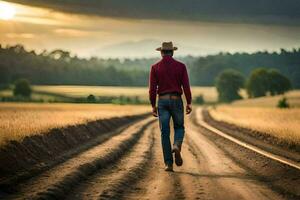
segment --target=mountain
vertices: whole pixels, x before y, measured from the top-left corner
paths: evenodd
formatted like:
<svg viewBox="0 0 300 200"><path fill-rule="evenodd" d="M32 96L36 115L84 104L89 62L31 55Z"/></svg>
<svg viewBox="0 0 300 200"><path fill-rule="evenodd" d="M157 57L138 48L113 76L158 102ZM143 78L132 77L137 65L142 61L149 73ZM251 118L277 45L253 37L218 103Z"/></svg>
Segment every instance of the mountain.
<svg viewBox="0 0 300 200"><path fill-rule="evenodd" d="M147 40L133 41L129 41L105 46L101 48L94 50L94 51L90 53L95 56L107 58L112 57L111 54L115 58L132 58L155 57L159 57L160 53L155 50L157 47L161 46L161 41L156 40L152 39L145 39ZM189 55L198 56L200 55L215 54L219 52L219 50L215 49L206 49L178 43L173 43L175 44L173 45L178 47L178 51L175 52L175 56L179 56L181 57Z"/></svg>

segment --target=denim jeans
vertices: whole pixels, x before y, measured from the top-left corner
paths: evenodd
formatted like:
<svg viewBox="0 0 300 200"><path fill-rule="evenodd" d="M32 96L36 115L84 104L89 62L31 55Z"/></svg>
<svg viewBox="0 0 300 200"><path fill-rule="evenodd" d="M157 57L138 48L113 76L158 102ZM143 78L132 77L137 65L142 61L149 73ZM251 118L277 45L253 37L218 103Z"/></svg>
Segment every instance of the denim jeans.
<svg viewBox="0 0 300 200"><path fill-rule="evenodd" d="M161 138L164 160L165 164L173 164L172 147L171 148L170 135L170 120L172 116L172 118L174 126L174 144L176 144L181 145L183 141L184 135L184 112L182 99L159 99L158 104L158 109L159 121L161 133Z"/></svg>

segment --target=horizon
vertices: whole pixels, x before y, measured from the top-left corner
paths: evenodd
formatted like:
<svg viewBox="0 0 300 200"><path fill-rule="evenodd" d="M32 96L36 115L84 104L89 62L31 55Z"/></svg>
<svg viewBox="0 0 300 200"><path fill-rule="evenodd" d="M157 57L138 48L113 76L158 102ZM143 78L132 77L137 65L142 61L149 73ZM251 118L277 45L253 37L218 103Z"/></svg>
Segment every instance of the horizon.
<svg viewBox="0 0 300 200"><path fill-rule="evenodd" d="M11 44L4 45L0 43L0 48L5 49L19 45L23 46L26 52L29 52L34 51L37 55L41 54L45 52L49 53L56 50L60 50L69 52L71 57L76 57L80 59L92 59L92 58L108 60L111 59L119 59L122 63L122 61L127 59L131 60L140 59L160 59L162 55L158 54L157 56L149 57L110 57L92 56L88 57L80 56L73 52L66 49L61 49L59 48L38 50L36 49L30 49L23 45L24 44L19 44L9 45ZM299 51L300 51L300 45L299 47L295 47L290 49L281 48L277 50L273 51L263 50L259 50L252 52L241 51L235 52L226 52L222 51L210 54L204 55L176 55L176 50L173 57L178 58L184 58L188 57L199 58L205 58L211 56L215 56L223 54L227 54L231 55L238 54L248 54L250 55L258 53L262 53L267 52L265 53L271 54L275 53L280 54L282 49L288 52Z"/></svg>

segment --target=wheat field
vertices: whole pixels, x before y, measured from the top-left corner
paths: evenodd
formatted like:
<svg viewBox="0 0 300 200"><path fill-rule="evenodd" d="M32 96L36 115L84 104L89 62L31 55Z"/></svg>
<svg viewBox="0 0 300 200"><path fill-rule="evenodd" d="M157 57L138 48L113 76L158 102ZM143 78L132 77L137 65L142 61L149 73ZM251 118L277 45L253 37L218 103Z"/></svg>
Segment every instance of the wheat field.
<svg viewBox="0 0 300 200"><path fill-rule="evenodd" d="M21 140L26 136L44 133L53 128L57 128L69 125L79 124L94 120L115 117L145 113L150 111L150 107L146 106L113 105L105 104L106 105L92 104L57 104L21 103L0 103L0 146L11 140Z"/></svg>
<svg viewBox="0 0 300 200"><path fill-rule="evenodd" d="M283 109L263 107L240 107L226 106L224 105L209 109L210 113L214 119L238 125L239 126L256 130L269 134L287 142L292 144L293 143L300 144L300 108L288 109Z"/></svg>
<svg viewBox="0 0 300 200"><path fill-rule="evenodd" d="M64 101L66 99L62 97L58 97L54 95L48 94L50 95L46 94L41 94L33 92L31 95L31 99L36 100L41 100L48 101L48 102L60 100L60 101ZM11 89L7 89L5 90L1 90L0 93L0 98L3 97L12 97L13 95L13 91Z"/></svg>
<svg viewBox="0 0 300 200"><path fill-rule="evenodd" d="M148 101L148 87L126 87L104 86L70 86L66 85L56 86L44 86L38 85L40 86L33 86L33 91L46 92L51 93L60 94L72 97L86 97L90 94L97 96L137 96L143 101ZM217 92L215 87L196 87L191 87L192 93L194 97L201 95L205 96L204 97L205 101L209 102L213 102L217 101Z"/></svg>
<svg viewBox="0 0 300 200"><path fill-rule="evenodd" d="M252 99L248 99L240 100L236 101L231 104L232 106L243 107L271 107L275 108L276 107L279 100L284 96L288 99L287 100L291 107L300 107L300 90L293 90L289 92L288 91L285 95L281 95L262 97Z"/></svg>

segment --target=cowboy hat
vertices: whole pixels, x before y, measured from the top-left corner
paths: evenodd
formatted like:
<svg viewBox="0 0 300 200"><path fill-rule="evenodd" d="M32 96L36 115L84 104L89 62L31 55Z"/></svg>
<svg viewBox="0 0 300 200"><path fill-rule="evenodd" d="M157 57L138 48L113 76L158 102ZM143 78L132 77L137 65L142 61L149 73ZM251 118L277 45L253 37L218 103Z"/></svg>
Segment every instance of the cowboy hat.
<svg viewBox="0 0 300 200"><path fill-rule="evenodd" d="M158 51L167 50L173 50L174 51L178 49L177 47L174 47L172 42L163 42L161 47L155 49Z"/></svg>

